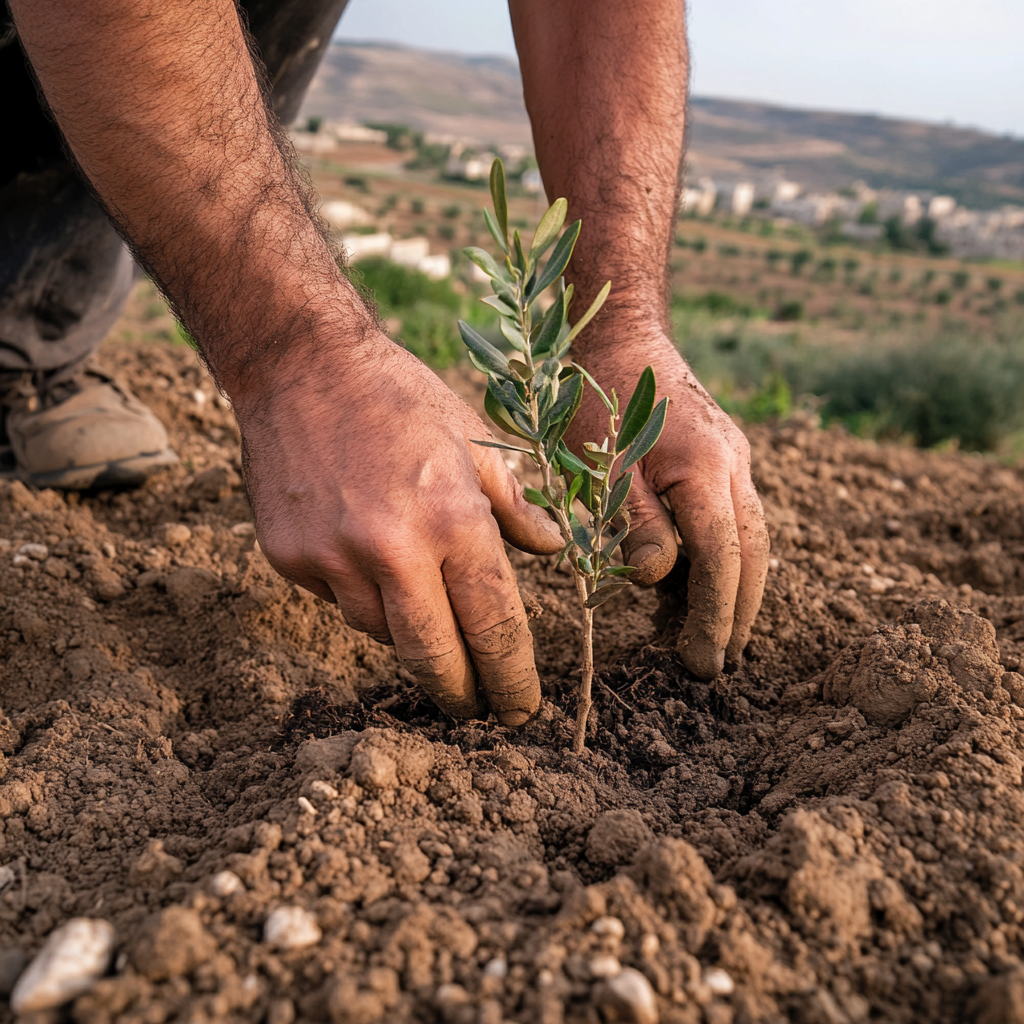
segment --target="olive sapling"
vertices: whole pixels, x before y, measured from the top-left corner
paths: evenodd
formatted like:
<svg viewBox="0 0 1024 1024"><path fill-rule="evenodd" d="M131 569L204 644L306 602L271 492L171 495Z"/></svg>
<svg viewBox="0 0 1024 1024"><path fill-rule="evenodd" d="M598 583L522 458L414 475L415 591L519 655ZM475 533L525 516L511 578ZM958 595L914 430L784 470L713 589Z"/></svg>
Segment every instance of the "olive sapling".
<svg viewBox="0 0 1024 1024"><path fill-rule="evenodd" d="M545 509L558 526L565 545L558 562L566 561L572 572L582 613L582 668L573 744L574 753L582 753L592 701L594 610L629 585L633 567L614 563L613 557L630 531L626 502L634 475L629 470L653 448L664 426L668 399L655 404L655 375L650 367L645 368L623 413L614 389L608 395L582 366L566 360L574 340L599 311L611 290L611 281L604 286L587 311L572 325L568 321L574 286L566 286L563 276L582 226L579 219L566 228L567 200L558 198L543 216L526 250L518 230L509 235L504 169L501 160L493 161L490 182L494 213L484 210L485 222L500 251L497 258L474 246L463 251L490 279L495 292L482 300L497 310L502 337L515 353L512 359L463 321L458 326L474 366L487 375L486 412L498 427L522 441L520 446L492 440L474 443L529 455L541 474L542 487L523 489L528 500ZM566 447L563 438L580 405L586 385L592 388L608 413L608 429L603 441L585 441L580 459ZM539 316L538 297L550 287L555 297L545 313ZM551 255L542 266L542 259L553 245Z"/></svg>

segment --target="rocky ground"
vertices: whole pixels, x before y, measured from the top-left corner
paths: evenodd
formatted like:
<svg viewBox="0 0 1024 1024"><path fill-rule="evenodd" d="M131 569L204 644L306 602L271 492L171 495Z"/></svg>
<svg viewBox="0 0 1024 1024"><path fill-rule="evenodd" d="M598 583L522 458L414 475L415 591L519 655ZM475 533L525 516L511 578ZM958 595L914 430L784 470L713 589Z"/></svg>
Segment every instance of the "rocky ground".
<svg viewBox="0 0 1024 1024"><path fill-rule="evenodd" d="M672 650L682 600L679 587L628 595L602 639L589 751L568 754L575 654L570 580L545 560L516 556L547 696L538 718L521 731L447 721L424 700L388 650L346 628L338 612L277 578L255 547L230 413L187 349L150 345L109 347L104 357L169 424L183 467L135 492L80 497L0 483L0 1017L36 1022L293 1021L531 1024L927 1021L1000 1024L1024 1020L1024 802L1021 797L1024 703L1024 483L1019 473L980 458L876 446L799 421L750 429L756 477L771 523L773 554L766 598L743 670L708 685L689 679Z"/></svg>

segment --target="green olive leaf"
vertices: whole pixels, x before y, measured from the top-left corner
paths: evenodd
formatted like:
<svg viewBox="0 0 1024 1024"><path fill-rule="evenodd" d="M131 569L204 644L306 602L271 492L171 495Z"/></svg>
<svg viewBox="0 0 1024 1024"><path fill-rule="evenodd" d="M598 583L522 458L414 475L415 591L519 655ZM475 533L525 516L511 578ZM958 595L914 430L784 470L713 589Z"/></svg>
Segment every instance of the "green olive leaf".
<svg viewBox="0 0 1024 1024"><path fill-rule="evenodd" d="M463 249L463 253L476 265L486 273L491 279L504 280L505 276L499 268L493 257L482 248L470 246Z"/></svg>
<svg viewBox="0 0 1024 1024"><path fill-rule="evenodd" d="M627 473L619 476L612 488L608 500L608 504L605 513L605 518L608 522L615 517L629 493L633 477L633 473Z"/></svg>
<svg viewBox="0 0 1024 1024"><path fill-rule="evenodd" d="M577 219L560 237L542 273L540 273L527 293L527 297L530 301L561 277L567 267L580 232L581 222Z"/></svg>
<svg viewBox="0 0 1024 1024"><path fill-rule="evenodd" d="M624 413L616 443L616 452L621 453L634 441L650 418L653 410L656 390L655 376L652 367L648 366L643 371Z"/></svg>
<svg viewBox="0 0 1024 1024"><path fill-rule="evenodd" d="M627 581L621 582L617 581L595 591L586 601L585 607L589 609L593 609L598 607L607 601L624 588L634 585Z"/></svg>
<svg viewBox="0 0 1024 1024"><path fill-rule="evenodd" d="M656 444L664 427L668 403L668 399L664 398L654 409L651 415L623 456L622 470L626 470L645 456Z"/></svg>
<svg viewBox="0 0 1024 1024"><path fill-rule="evenodd" d="M542 218L536 230L530 252L531 257L535 260L541 257L554 241L564 224L568 208L567 199L559 198L551 205Z"/></svg>
<svg viewBox="0 0 1024 1024"><path fill-rule="evenodd" d="M497 295L484 296L480 301L490 306L496 310L501 314L507 316L515 316L516 312L515 308L507 304L507 302Z"/></svg>
<svg viewBox="0 0 1024 1024"><path fill-rule="evenodd" d="M469 350L473 361L483 372L494 373L501 377L508 379L514 379L509 362L501 352L463 321L459 319L458 327L463 340Z"/></svg>
<svg viewBox="0 0 1024 1024"><path fill-rule="evenodd" d="M500 329L502 334L514 349L520 352L525 352L527 347L525 340L519 330L505 318L501 318L499 322Z"/></svg>
<svg viewBox="0 0 1024 1024"><path fill-rule="evenodd" d="M575 369L584 376L587 381L596 392L608 411L614 413L615 409L615 405L593 378L585 368L574 362L572 364Z"/></svg>
<svg viewBox="0 0 1024 1024"><path fill-rule="evenodd" d="M489 232L501 249L503 253L508 254L507 242L502 236L489 211L485 207L483 214Z"/></svg>
<svg viewBox="0 0 1024 1024"><path fill-rule="evenodd" d="M596 297L587 311L571 329L566 339L566 343L570 346L572 342L600 310L609 295L611 288L611 281L608 281L603 287Z"/></svg>
<svg viewBox="0 0 1024 1024"><path fill-rule="evenodd" d="M550 503L541 491L531 487L524 487L523 492L527 501L539 507L547 509L551 507Z"/></svg>
<svg viewBox="0 0 1024 1024"><path fill-rule="evenodd" d="M496 237L505 253L509 252L508 239L508 216L504 167L500 158L496 158L491 165L490 176L490 189L499 233Z"/></svg>
<svg viewBox="0 0 1024 1024"><path fill-rule="evenodd" d="M588 554L592 553L592 542L588 532L574 513L569 513L570 526L575 544L582 551Z"/></svg>

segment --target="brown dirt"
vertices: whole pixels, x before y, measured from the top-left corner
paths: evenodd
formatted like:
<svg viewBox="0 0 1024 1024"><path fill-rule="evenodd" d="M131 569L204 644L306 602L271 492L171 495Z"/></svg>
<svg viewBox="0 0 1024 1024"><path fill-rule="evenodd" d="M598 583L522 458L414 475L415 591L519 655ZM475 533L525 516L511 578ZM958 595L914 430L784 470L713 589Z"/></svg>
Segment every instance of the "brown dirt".
<svg viewBox="0 0 1024 1024"><path fill-rule="evenodd" d="M516 556L548 696L537 719L520 731L448 721L423 700L388 650L347 629L336 611L277 578L254 548L230 415L186 349L120 346L105 354L170 426L185 466L133 493L72 497L0 484L0 865L11 865L16 879L0 897L0 984L62 922L73 916L102 917L116 926L118 955L109 975L62 1013L79 1023L193 1021L437 1021L472 1024L653 1019L624 1004L606 975L619 963L647 976L662 1022L1024 1021L1024 802L1021 798L1024 612L1024 485L1019 474L980 458L871 445L800 422L750 429L757 479L772 523L773 559L765 602L743 670L708 685L689 679L672 651L681 599L635 592L604 620L589 752L568 755L575 656L571 583L544 560ZM263 921L278 906L300 906L314 913L323 939L290 952L263 942ZM45 559L16 567L13 555L26 541L48 546ZM210 879L224 869L240 876L242 889L222 897Z"/></svg>

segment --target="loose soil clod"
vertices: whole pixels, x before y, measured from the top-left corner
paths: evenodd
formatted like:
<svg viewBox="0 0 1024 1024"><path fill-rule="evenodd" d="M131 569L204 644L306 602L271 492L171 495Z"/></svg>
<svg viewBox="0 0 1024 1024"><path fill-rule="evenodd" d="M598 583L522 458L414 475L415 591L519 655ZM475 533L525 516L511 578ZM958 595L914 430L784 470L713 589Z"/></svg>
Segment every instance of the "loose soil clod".
<svg viewBox="0 0 1024 1024"><path fill-rule="evenodd" d="M673 651L679 607L646 591L624 598L623 629L601 640L587 753L572 756L572 581L541 560L515 555L547 694L539 716L519 731L448 720L421 697L390 651L347 629L338 613L276 577L253 544L229 413L193 393L211 387L186 351L151 347L106 351L171 426L186 466L134 493L74 497L0 484L0 782L0 870L0 990L73 917L107 921L116 935L110 971L70 1004L70 1018L83 1024L163 1020L539 1022L809 1022L1015 1020L1024 986L1024 802L1021 798L1024 611L1024 488L1018 474L980 459L878 447L798 422L750 430L756 472L772 526L774 567L744 668L707 685L687 677ZM322 937L302 946L266 941L272 916L296 909ZM44 558L17 555L24 544L45 546Z"/></svg>

